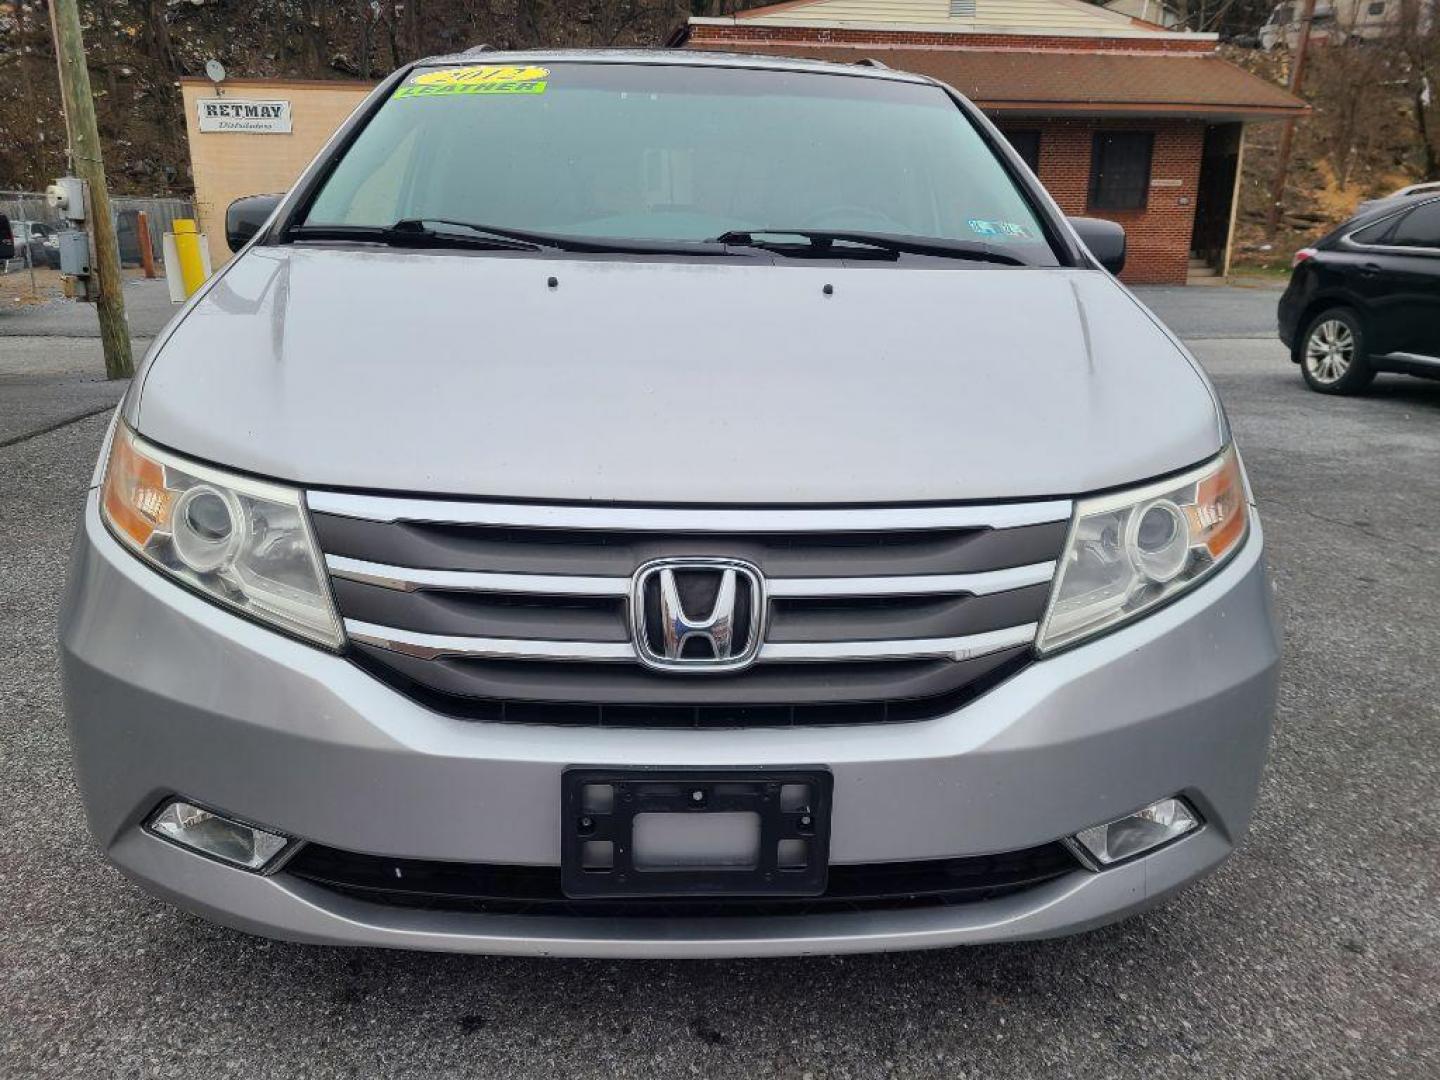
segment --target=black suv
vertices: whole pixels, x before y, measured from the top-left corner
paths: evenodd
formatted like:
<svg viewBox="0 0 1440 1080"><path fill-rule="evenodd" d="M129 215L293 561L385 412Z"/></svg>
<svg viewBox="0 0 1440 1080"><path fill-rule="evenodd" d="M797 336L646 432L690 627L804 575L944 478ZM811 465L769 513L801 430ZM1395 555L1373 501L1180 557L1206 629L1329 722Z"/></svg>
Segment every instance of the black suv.
<svg viewBox="0 0 1440 1080"><path fill-rule="evenodd" d="M1381 370L1440 379L1440 197L1382 204L1350 220L1295 256L1290 283L1278 305L1279 334L1310 387L1323 393L1359 393Z"/></svg>

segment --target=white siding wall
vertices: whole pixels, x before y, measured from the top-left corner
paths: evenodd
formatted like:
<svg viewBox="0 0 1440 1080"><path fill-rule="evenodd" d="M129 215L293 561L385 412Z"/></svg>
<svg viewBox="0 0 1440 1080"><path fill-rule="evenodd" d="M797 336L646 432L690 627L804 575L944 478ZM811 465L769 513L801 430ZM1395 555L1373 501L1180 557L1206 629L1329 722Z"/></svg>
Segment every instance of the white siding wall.
<svg viewBox="0 0 1440 1080"><path fill-rule="evenodd" d="M812 3L769 11L763 8L737 15L737 22L744 24L796 25L835 24L923 26L937 24L962 29L978 29L988 27L1010 27L1040 30L1049 29L1117 33L1133 32L1134 28L1127 17L1078 0L976 0L976 15L972 18L951 17L949 0L816 0Z"/></svg>

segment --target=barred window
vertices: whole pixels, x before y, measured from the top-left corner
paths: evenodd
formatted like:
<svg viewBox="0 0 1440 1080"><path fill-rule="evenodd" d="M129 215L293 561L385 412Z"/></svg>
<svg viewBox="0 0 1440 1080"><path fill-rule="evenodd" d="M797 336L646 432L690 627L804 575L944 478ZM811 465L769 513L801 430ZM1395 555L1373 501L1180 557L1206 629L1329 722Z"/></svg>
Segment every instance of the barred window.
<svg viewBox="0 0 1440 1080"><path fill-rule="evenodd" d="M1154 136L1148 132L1096 132L1093 138L1089 198L1089 205L1091 209L1120 210L1144 209L1147 204Z"/></svg>

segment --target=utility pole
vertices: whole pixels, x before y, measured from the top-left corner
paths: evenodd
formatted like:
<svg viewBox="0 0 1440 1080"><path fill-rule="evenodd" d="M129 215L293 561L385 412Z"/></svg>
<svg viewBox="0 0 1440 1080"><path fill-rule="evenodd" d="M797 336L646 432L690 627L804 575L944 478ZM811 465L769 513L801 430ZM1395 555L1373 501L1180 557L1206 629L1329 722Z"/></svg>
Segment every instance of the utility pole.
<svg viewBox="0 0 1440 1080"><path fill-rule="evenodd" d="M1266 228L1267 239L1273 241L1277 233L1297 120L1292 117L1285 120L1277 156L1276 169L1272 183L1270 204L1267 211ZM1305 0L1298 39L1289 82L1289 88L1292 94L1299 95L1303 82L1303 76L1308 54L1316 0Z"/></svg>
<svg viewBox="0 0 1440 1080"><path fill-rule="evenodd" d="M77 4L77 0L50 0L51 21L59 68L62 99L69 136L69 153L75 175L85 181L88 191L86 218L94 245L97 286L97 310L108 379L130 378L134 371L129 332L126 317L118 245L111 210Z"/></svg>

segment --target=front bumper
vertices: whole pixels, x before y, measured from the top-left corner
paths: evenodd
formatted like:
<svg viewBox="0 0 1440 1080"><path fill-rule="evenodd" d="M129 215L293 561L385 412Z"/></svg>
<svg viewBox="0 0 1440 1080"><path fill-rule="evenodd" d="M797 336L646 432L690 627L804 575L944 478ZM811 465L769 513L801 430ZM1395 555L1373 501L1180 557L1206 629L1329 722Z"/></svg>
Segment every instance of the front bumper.
<svg viewBox="0 0 1440 1080"><path fill-rule="evenodd" d="M677 957L859 952L1053 936L1091 928L1143 909L1222 862L1247 829L1268 745L1279 657L1257 520L1246 547L1205 586L1128 628L1035 664L952 715L912 724L744 730L633 730L492 724L439 716L379 682L346 660L252 624L179 588L130 556L105 531L92 490L76 545L61 623L62 665L76 767L92 833L112 862L151 891L221 923L256 933L311 942L494 953ZM827 765L834 777L831 863L942 859L1030 848L1181 792L1206 819L1201 831L1134 862L1098 874L1082 870L1003 898L947 907L726 919L608 919L486 914L395 908L346 897L280 872L262 877L203 859L144 832L140 824L168 795L181 794L239 818L347 851L394 857L481 863L555 865L560 861L560 772L567 766L762 766Z"/></svg>

